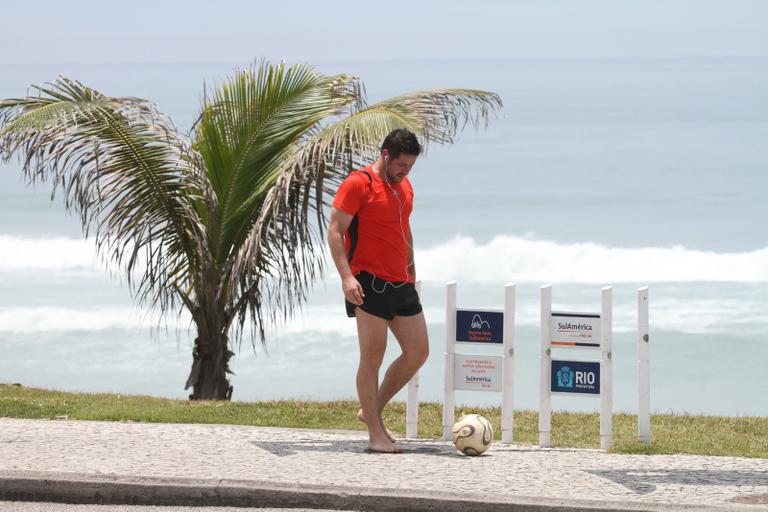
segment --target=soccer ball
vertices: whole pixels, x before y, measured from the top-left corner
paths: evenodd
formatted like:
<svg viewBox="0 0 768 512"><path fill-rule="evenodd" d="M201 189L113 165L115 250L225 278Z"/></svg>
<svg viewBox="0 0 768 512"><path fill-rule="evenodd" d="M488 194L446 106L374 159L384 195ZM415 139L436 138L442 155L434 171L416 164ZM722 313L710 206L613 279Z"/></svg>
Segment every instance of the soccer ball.
<svg viewBox="0 0 768 512"><path fill-rule="evenodd" d="M485 452L491 444L493 437L493 430L490 422L484 417L478 414L470 414L461 417L457 423L453 426L453 441L456 448L464 454L474 456L479 455Z"/></svg>

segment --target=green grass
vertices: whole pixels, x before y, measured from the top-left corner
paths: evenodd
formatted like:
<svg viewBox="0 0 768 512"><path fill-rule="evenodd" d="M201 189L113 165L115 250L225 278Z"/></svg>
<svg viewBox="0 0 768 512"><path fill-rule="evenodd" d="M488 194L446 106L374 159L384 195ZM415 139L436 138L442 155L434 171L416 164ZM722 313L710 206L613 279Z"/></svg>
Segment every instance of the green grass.
<svg viewBox="0 0 768 512"><path fill-rule="evenodd" d="M197 402L140 396L62 392L0 384L0 417L42 419L56 419L151 422L168 423L213 423L306 428L363 430L364 426L354 418L359 404L354 401L314 402L292 401L242 402ZM768 458L768 418L752 417L739 418L665 414L652 416L652 444L643 444L636 442L637 416L617 413L613 419L613 452L640 454L693 454ZM555 448L599 448L599 418L597 414L554 412L552 418L552 443ZM538 441L538 413L531 411L515 411L514 444L536 445ZM419 417L419 436L427 438L439 438L442 430L442 409L439 403L421 403ZM404 432L405 403L392 403L385 411L385 421L392 431L400 433ZM482 414L492 422L499 438L500 408L473 408L457 407L456 417L471 412Z"/></svg>

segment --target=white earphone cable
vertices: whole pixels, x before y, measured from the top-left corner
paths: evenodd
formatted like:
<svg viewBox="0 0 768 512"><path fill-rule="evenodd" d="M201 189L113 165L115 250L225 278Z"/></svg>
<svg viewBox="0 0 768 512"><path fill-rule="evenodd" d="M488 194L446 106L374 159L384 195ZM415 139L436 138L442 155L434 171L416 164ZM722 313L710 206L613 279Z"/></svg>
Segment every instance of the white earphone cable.
<svg viewBox="0 0 768 512"><path fill-rule="evenodd" d="M400 206L398 214L398 218L402 237L408 248L412 251L414 251L413 247L409 242L405 234L402 220L406 202L399 198L399 193L393 188L389 182L389 162L388 158L385 158L386 165L385 170L385 182L387 186L392 192L393 195L397 200ZM371 273L373 277L371 284L373 291L379 294L383 294L385 292L388 285L394 289L398 289L408 283L408 278L410 274L409 269L411 263L410 261L406 263L405 269L406 280L398 284L392 284L394 283L381 279L385 283L383 288L380 290L376 289L375 284L377 277L375 274Z"/></svg>

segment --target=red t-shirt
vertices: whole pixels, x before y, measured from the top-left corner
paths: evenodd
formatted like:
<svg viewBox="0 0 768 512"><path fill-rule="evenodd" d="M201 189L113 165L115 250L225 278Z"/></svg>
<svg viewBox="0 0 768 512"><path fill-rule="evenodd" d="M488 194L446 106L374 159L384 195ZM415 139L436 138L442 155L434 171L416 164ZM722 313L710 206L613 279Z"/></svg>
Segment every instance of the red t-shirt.
<svg viewBox="0 0 768 512"><path fill-rule="evenodd" d="M411 269L407 269L409 262L409 219L413 206L413 189L406 176L400 184L386 183L369 166L361 170L350 174L340 186L333 202L333 207L355 216L345 236L345 241L348 255L352 252L350 262L351 271L355 275L361 271L366 271L384 280L399 282L406 281L414 283Z"/></svg>

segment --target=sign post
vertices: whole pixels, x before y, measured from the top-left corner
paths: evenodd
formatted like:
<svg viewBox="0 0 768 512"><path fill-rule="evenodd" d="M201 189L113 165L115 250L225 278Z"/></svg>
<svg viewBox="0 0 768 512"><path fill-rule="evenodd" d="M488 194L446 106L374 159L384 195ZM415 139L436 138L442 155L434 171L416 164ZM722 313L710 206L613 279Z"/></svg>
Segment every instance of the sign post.
<svg viewBox="0 0 768 512"><path fill-rule="evenodd" d="M446 315L446 319L445 323L446 329L445 373L444 392L443 419L443 438L449 441L452 437L452 427L455 422L454 383L455 353L456 331L456 291L457 285L456 281L447 282Z"/></svg>
<svg viewBox="0 0 768 512"><path fill-rule="evenodd" d="M643 287L638 289L638 402L638 438L641 443L649 443L651 440L650 407L650 380L649 357L649 318L648 287Z"/></svg>
<svg viewBox="0 0 768 512"><path fill-rule="evenodd" d="M449 441L452 437L452 430L455 419L455 390L484 391L502 392L502 442L511 444L513 431L513 384L514 362L514 306L515 284L508 284L505 288L505 310L472 310L458 309L456 303L456 281L447 284L446 317L445 385L444 392L443 425L443 438ZM503 356L456 354L455 349L456 343L467 344L497 344L504 346Z"/></svg>
<svg viewBox="0 0 768 512"><path fill-rule="evenodd" d="M609 285L601 290L602 305L601 310L601 344L600 383L601 387L600 394L601 403L600 418L600 441L601 449L607 450L611 448L612 440L612 414L613 410L612 379L612 289Z"/></svg>
<svg viewBox="0 0 768 512"><path fill-rule="evenodd" d="M540 377L539 430L539 446L544 447L551 447L551 395L556 394L600 397L601 402L600 415L600 430L601 448L610 449L612 436L612 355L611 351L612 329L612 304L611 287L602 288L602 305L600 314L552 311L552 285L546 285L541 287ZM552 348L561 349L601 350L601 361L564 360L552 358Z"/></svg>
<svg viewBox="0 0 768 512"><path fill-rule="evenodd" d="M514 419L513 411L514 409L514 343L515 321L515 285L510 283L505 286L505 311L503 329L503 340L504 348L502 369L503 367L502 390L502 421L501 442L507 444L513 443Z"/></svg>
<svg viewBox="0 0 768 512"><path fill-rule="evenodd" d="M551 430L551 389L548 380L551 373L551 356L550 341L551 297L552 285L547 285L541 287L541 315L540 338L540 392L539 415L539 445L542 447L551 447L551 442L550 436Z"/></svg>
<svg viewBox="0 0 768 512"><path fill-rule="evenodd" d="M406 438L418 438L419 397L419 373L417 372L411 379L408 384L407 392L406 413ZM418 295L421 296L421 281L416 281L415 286Z"/></svg>

